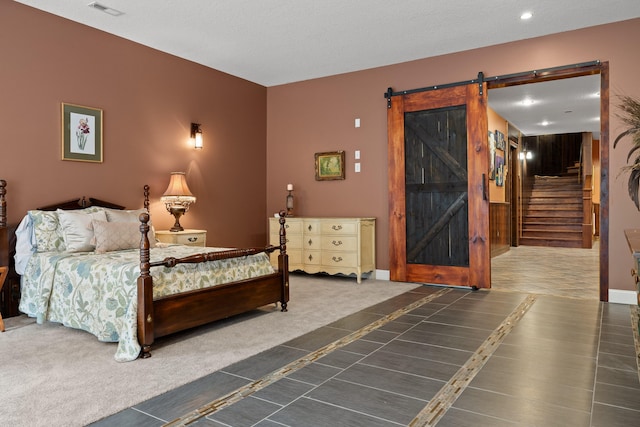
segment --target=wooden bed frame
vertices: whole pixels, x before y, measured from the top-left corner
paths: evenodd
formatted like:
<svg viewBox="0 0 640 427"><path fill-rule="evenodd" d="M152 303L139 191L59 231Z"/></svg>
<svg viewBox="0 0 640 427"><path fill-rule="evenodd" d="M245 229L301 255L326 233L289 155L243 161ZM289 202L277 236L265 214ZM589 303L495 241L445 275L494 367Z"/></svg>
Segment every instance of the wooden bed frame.
<svg viewBox="0 0 640 427"><path fill-rule="evenodd" d="M151 346L156 338L164 336L252 310L273 303L281 303L281 311L286 312L289 299L289 286L288 257L286 250L285 212L281 211L280 216L279 246L268 245L263 248L236 249L210 253L204 253L182 258L170 257L158 262L150 262L149 213L143 213L139 216L141 237L140 250L140 275L137 280L138 320L138 341L141 346L140 358L147 358L151 356ZM278 269L275 273L246 280L224 284L153 299L153 281L149 269L159 266L171 268L179 264L196 263L247 256L263 252L269 254L279 249L278 262ZM122 206L92 198L83 198L38 208L40 210L52 210L61 209L70 210L98 206L124 210ZM144 206L148 212L149 202L149 185L144 185ZM0 194L0 215L4 213L4 194ZM2 218L0 218L0 229L2 226Z"/></svg>

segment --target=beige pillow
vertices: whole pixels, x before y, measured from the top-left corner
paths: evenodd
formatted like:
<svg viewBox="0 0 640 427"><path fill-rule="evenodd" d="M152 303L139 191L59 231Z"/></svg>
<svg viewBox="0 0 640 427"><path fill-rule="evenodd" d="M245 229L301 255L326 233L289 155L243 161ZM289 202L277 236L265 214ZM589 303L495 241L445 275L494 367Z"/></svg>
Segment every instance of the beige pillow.
<svg viewBox="0 0 640 427"><path fill-rule="evenodd" d="M94 221L92 222L95 239L95 253L104 253L113 251L139 248L141 237L138 224L133 222L118 222Z"/></svg>
<svg viewBox="0 0 640 427"><path fill-rule="evenodd" d="M135 222L140 223L139 218L139 214L146 212L146 209L130 210L104 209L107 217L107 221L112 222Z"/></svg>
<svg viewBox="0 0 640 427"><path fill-rule="evenodd" d="M94 235L92 227L92 221L97 220L106 221L106 214L102 211L88 213L81 210L57 210L58 219L62 228L63 236L67 252L85 252L94 250L94 246L91 241Z"/></svg>
<svg viewBox="0 0 640 427"><path fill-rule="evenodd" d="M107 221L112 222L134 222L139 225L141 224L139 217L141 213L147 213L146 209L143 208L135 210L125 210L109 209L105 209ZM150 228L148 233L148 237L151 243L152 247L155 246L156 239L155 232L152 224L150 220L148 224Z"/></svg>

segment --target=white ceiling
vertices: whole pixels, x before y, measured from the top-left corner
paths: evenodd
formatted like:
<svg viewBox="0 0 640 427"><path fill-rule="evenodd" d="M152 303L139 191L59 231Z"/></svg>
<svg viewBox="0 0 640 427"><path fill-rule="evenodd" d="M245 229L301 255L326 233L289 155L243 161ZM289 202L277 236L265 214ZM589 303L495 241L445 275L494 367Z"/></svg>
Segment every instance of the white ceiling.
<svg viewBox="0 0 640 427"><path fill-rule="evenodd" d="M489 105L509 122L513 124L524 134L529 136L555 134L586 132L593 132L595 138L599 140L600 126L600 75L590 75L568 79L491 89L488 94ZM532 103L525 103L526 99Z"/></svg>
<svg viewBox="0 0 640 427"><path fill-rule="evenodd" d="M485 0L481 2L466 0L225 0L98 0L100 4L124 13L116 17L89 7L90 0L15 0L22 3L268 87L283 84L355 71L602 24L640 17L640 0ZM518 18L525 11L533 11L533 18L526 22ZM525 126L513 120L526 134ZM557 94L558 87L546 93ZM490 94L490 104L494 95L494 89Z"/></svg>

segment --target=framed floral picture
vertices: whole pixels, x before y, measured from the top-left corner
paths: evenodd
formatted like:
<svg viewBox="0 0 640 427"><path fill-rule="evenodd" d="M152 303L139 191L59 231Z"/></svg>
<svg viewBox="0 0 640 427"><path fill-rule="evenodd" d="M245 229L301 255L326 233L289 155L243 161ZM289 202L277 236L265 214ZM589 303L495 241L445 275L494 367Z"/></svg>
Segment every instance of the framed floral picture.
<svg viewBox="0 0 640 427"><path fill-rule="evenodd" d="M315 168L316 172L315 177L316 180L345 180L345 155L344 151L335 151L333 152L327 152L315 153Z"/></svg>
<svg viewBox="0 0 640 427"><path fill-rule="evenodd" d="M103 111L100 109L70 104L62 103L62 160L93 162L103 162Z"/></svg>

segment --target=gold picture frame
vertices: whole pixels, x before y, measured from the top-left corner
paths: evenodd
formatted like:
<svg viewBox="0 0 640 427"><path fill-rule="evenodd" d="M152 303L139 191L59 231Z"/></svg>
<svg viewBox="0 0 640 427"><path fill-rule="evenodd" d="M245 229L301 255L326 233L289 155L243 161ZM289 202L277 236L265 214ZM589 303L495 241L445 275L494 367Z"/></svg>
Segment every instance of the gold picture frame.
<svg viewBox="0 0 640 427"><path fill-rule="evenodd" d="M62 103L62 160L93 162L101 163L103 160L103 111L100 109L72 104Z"/></svg>
<svg viewBox="0 0 640 427"><path fill-rule="evenodd" d="M331 152L325 152L315 153L315 179L319 181L330 180L345 180L345 151L333 151Z"/></svg>

